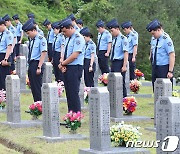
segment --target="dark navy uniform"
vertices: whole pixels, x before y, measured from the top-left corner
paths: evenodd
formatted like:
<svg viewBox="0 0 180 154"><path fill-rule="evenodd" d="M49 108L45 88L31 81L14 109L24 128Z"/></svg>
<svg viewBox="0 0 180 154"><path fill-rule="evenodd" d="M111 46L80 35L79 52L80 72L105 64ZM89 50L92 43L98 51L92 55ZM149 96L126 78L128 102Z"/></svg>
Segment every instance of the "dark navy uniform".
<svg viewBox="0 0 180 154"><path fill-rule="evenodd" d="M128 50L129 55L128 58L129 64L130 80L134 80L136 78L135 75L134 70L135 72L136 67L136 63L134 62L132 62L134 47L134 46L138 46L138 34L137 32L133 30L133 32L131 29L130 33L129 33L126 35L128 39L129 45L129 52ZM121 26L123 29L127 28L127 29L131 27L132 25L133 24L129 21L127 22L125 22L121 24Z"/></svg>
<svg viewBox="0 0 180 154"><path fill-rule="evenodd" d="M21 40L22 40L23 34L21 33L23 33L21 21L20 23L19 18L18 14L17 14L12 17L14 20L18 20L18 22L16 24L16 30L17 42L15 46L16 56L19 56L19 48L21 43L18 42Z"/></svg>
<svg viewBox="0 0 180 154"><path fill-rule="evenodd" d="M45 38L37 33L37 35L32 39L31 37L29 44L30 44L29 47L28 61L29 65L28 72L28 76L30 81L31 89L34 100L34 102L39 101L41 101L41 93L42 81L43 71L44 69L42 64L41 69L41 73L39 75L36 73L39 68L39 64L42 51L43 52L47 52L47 42ZM30 30L34 27L34 22L33 24L32 20L28 20L22 27L25 32L26 32Z"/></svg>
<svg viewBox="0 0 180 154"><path fill-rule="evenodd" d="M10 22L10 23L7 24L7 23L6 24L6 25L8 29L13 35L13 48L11 54L11 71L14 71L15 69L15 62L14 64L15 52L16 52L15 49L15 45L17 42L16 35L16 31L15 27L11 24L11 18L10 17L7 13L3 18L5 21L6 22Z"/></svg>
<svg viewBox="0 0 180 154"><path fill-rule="evenodd" d="M170 72L171 73L173 73L173 70L169 70L169 65L170 61L169 54L175 52L173 43L171 39L168 34L164 32L161 28L160 22L157 20L153 20L150 24L148 24L146 28L150 33L153 29L154 31L158 28L161 29L161 34L158 38L152 37L151 42L152 67L152 76L153 90L154 88L154 83L157 77L158 78L167 78L167 74ZM172 82L172 77L171 80L170 78L171 82Z"/></svg>
<svg viewBox="0 0 180 154"><path fill-rule="evenodd" d="M59 34L55 34L55 36L53 44L53 54L54 52L53 59L53 65L55 77L55 80L58 82L63 81L63 75L61 71L58 66L60 62L61 56L61 52L64 47L65 42L65 38L63 34L61 33L57 33ZM52 24L52 28L55 29L60 30L59 23L60 22L56 22Z"/></svg>
<svg viewBox="0 0 180 154"><path fill-rule="evenodd" d="M47 40L48 46L48 55L49 61L52 61L52 58L54 54L53 53L52 46L53 48L54 36L54 32L52 26L51 28L51 23L47 18L43 23L44 26L48 27L49 24L50 26L50 28L48 28Z"/></svg>
<svg viewBox="0 0 180 154"><path fill-rule="evenodd" d="M10 44L12 47L13 41L13 36L11 32L7 29L6 30L6 27L4 31L0 31L0 63L3 60L7 61L11 61L10 57L8 57L6 56L7 52L7 49ZM6 75L10 75L10 67L8 66L2 66L2 64L0 64L0 90L5 89L6 89L5 85L5 81ZM0 16L0 25L3 25L3 23L5 27L5 22ZM10 55L10 50L9 53Z"/></svg>
<svg viewBox="0 0 180 154"><path fill-rule="evenodd" d="M81 106L80 102L79 93L80 83L82 75L84 58L84 53L85 41L82 35L77 31L75 31L71 36L66 38L65 49L64 56L64 60L62 63L66 62L66 58L68 61L69 56L75 52L79 52L79 54L77 58L66 66L66 72L62 74L64 74L64 82L66 93L68 105L68 109L69 111L71 110L75 112L80 111L81 111ZM61 22L60 27L62 30L68 26L73 26L72 23L72 22L68 17Z"/></svg>
<svg viewBox="0 0 180 154"><path fill-rule="evenodd" d="M84 76L85 86L88 87L94 87L94 74L96 70L96 65L94 61L92 63L92 54L94 54L94 59L96 56L96 46L94 42L90 39L87 42L85 38L86 43L85 48L84 65ZM86 27L84 28L79 32L83 35L90 38L91 37L91 35L90 30ZM91 71L89 70L92 69Z"/></svg>
<svg viewBox="0 0 180 154"><path fill-rule="evenodd" d="M99 67L103 75L103 73L109 73L108 58L109 57L105 56L106 51L107 52L109 42L110 43L112 43L112 36L109 31L105 29L102 33L98 33L97 46L97 52ZM101 20L99 20L96 24L97 28L104 27L104 22Z"/></svg>
<svg viewBox="0 0 180 154"><path fill-rule="evenodd" d="M129 45L128 40L125 36L120 33L120 30L119 33L116 37L115 35L112 43L111 57L110 55L111 63L112 63L111 66L111 72L121 72L121 74L123 78L123 97L126 97L127 96L127 92L125 84L125 76L126 72L122 72L122 68L124 64L124 54L126 51L127 53L129 49ZM107 27L110 29L115 28L119 28L119 25L116 19L115 19L111 20L111 21L107 23Z"/></svg>

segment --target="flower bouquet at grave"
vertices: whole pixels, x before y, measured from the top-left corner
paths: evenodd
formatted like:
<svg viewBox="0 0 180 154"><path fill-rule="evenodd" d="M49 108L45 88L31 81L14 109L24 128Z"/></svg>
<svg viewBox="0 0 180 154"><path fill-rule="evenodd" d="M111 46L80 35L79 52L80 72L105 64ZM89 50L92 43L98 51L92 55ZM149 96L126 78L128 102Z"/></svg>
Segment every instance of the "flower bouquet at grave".
<svg viewBox="0 0 180 154"><path fill-rule="evenodd" d="M113 145L114 146L126 146L126 143L129 141L136 141L140 140L140 136L143 134L139 132L139 128L141 127L134 127L131 125L124 124L123 120L121 123L114 125L110 127L110 132L111 142Z"/></svg>
<svg viewBox="0 0 180 154"><path fill-rule="evenodd" d="M177 90L173 90L172 95L174 97L179 97L179 94Z"/></svg>
<svg viewBox="0 0 180 154"><path fill-rule="evenodd" d="M88 102L88 97L90 89L90 87L84 87L84 99L87 104Z"/></svg>
<svg viewBox="0 0 180 154"><path fill-rule="evenodd" d="M29 79L27 75L26 76L26 85L30 88L31 88Z"/></svg>
<svg viewBox="0 0 180 154"><path fill-rule="evenodd" d="M99 76L99 83L101 83L105 85L103 86L107 86L108 82L108 74L110 73L104 73L104 74Z"/></svg>
<svg viewBox="0 0 180 154"><path fill-rule="evenodd" d="M39 101L35 102L29 106L29 111L25 111L26 113L30 113L33 117L32 119L34 120L38 119L38 118L42 113L42 101Z"/></svg>
<svg viewBox="0 0 180 154"><path fill-rule="evenodd" d="M61 82L57 82L58 90L58 96L61 97L64 91L64 82L62 80Z"/></svg>
<svg viewBox="0 0 180 154"><path fill-rule="evenodd" d="M127 97L123 98L123 109L127 115L130 115L136 110L137 102L135 98L136 97L131 96L133 97Z"/></svg>
<svg viewBox="0 0 180 154"><path fill-rule="evenodd" d="M66 114L63 118L63 120L64 120L66 124L66 128L70 128L71 131L76 131L77 129L77 128L81 127L81 121L84 117L84 115L80 112L76 112L78 113L71 111L70 112Z"/></svg>
<svg viewBox="0 0 180 154"><path fill-rule="evenodd" d="M139 78L144 77L144 74L138 69L136 69L134 72L136 77L138 78L136 79L141 79Z"/></svg>
<svg viewBox="0 0 180 154"><path fill-rule="evenodd" d="M141 84L141 82L135 79L133 80L131 80L130 85L130 90L135 93L137 94L140 88Z"/></svg>
<svg viewBox="0 0 180 154"><path fill-rule="evenodd" d="M0 90L0 110L5 108L6 104L5 101L6 103L6 91L2 90Z"/></svg>

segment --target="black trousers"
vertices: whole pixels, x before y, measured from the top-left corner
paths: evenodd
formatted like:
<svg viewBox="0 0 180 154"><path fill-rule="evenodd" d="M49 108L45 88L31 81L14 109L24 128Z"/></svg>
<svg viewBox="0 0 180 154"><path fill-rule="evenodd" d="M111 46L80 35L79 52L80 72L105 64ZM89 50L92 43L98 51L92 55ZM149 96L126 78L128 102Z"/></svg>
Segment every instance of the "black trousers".
<svg viewBox="0 0 180 154"><path fill-rule="evenodd" d="M79 91L81 78L82 76L83 66L79 65L69 65L68 64L67 69L65 73L63 73L64 77L64 84L66 92L67 101L68 105L68 111L71 111L76 112L81 111L81 107L79 95Z"/></svg>
<svg viewBox="0 0 180 154"><path fill-rule="evenodd" d="M112 63L111 68L111 72L121 72L121 74L123 78L123 97L127 97L127 91L125 81L125 76L126 72L122 72L121 70L123 66L124 59L120 60L113 60Z"/></svg>
<svg viewBox="0 0 180 154"><path fill-rule="evenodd" d="M153 90L154 92L154 83L156 80L156 78L167 78L167 76L169 69L169 65L163 65L159 66L161 65L155 65L157 66L152 66L152 78ZM173 78L170 79L170 80L172 83L173 86Z"/></svg>
<svg viewBox="0 0 180 154"><path fill-rule="evenodd" d="M90 61L92 60L85 58L84 61L84 76L85 86L88 87L94 87L94 74L96 70L96 65L97 64L93 63L93 71L91 72L89 72Z"/></svg>
<svg viewBox="0 0 180 154"><path fill-rule="evenodd" d="M49 61L51 61L53 57L54 53L52 47L52 43L48 43L48 55Z"/></svg>
<svg viewBox="0 0 180 154"><path fill-rule="evenodd" d="M5 90L6 90L5 81L7 75L10 75L10 66L4 66L0 65L0 90L4 89ZM0 63L3 59L4 61L5 55L5 53L0 53ZM8 60L8 61L12 61L10 60L11 58L10 56Z"/></svg>
<svg viewBox="0 0 180 154"><path fill-rule="evenodd" d="M135 78L135 73L134 72L136 67L136 63L131 61L133 60L132 59L133 55L131 52L128 57L129 65L129 66L130 80L134 80L136 77Z"/></svg>
<svg viewBox="0 0 180 154"><path fill-rule="evenodd" d="M20 48L20 44L18 42L19 42L21 37L19 36L17 36L17 43L15 46L15 50L16 56L19 56L20 54L19 50Z"/></svg>
<svg viewBox="0 0 180 154"><path fill-rule="evenodd" d="M61 53L56 51L54 51L53 60L53 67L55 76L55 80L58 81L56 82L63 81L63 75L61 71L58 67L58 66L60 62L59 61L61 57Z"/></svg>
<svg viewBox="0 0 180 154"><path fill-rule="evenodd" d="M34 102L39 101L41 101L41 91L42 83L42 79L44 68L44 66L42 66L41 70L41 74L39 75L36 74L37 69L39 62L39 60L33 60L29 62L28 75L30 83L32 93L34 101Z"/></svg>
<svg viewBox="0 0 180 154"><path fill-rule="evenodd" d="M102 74L105 73L109 73L108 58L110 57L106 57L105 54L107 51L108 50L100 50L102 51L98 51L98 61L99 67L100 69Z"/></svg>

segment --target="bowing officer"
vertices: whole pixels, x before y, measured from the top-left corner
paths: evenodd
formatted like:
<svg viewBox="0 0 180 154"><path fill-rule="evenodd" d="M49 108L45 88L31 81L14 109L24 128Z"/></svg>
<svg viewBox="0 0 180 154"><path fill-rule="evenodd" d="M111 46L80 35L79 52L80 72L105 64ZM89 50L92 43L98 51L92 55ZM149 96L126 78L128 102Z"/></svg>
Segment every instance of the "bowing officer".
<svg viewBox="0 0 180 154"><path fill-rule="evenodd" d="M5 81L6 75L10 75L10 69L9 62L11 61L10 56L10 55L12 51L13 40L13 36L11 32L6 28L5 24L5 20L3 20L0 16L0 90L4 89L4 90L6 89L5 85Z"/></svg>
<svg viewBox="0 0 180 154"><path fill-rule="evenodd" d="M12 17L16 24L16 30L17 42L15 46L16 54L16 56L19 56L19 49L21 42L22 44L23 34L22 25L20 21L19 22L19 17L17 13L16 15L15 15Z"/></svg>
<svg viewBox="0 0 180 154"><path fill-rule="evenodd" d="M152 75L153 91L154 89L154 83L156 79L157 78L169 78L171 81L172 82L174 66L175 62L175 52L173 42L172 40L167 33L166 34L162 28L162 26L158 20L154 20L148 24L146 28L148 32L150 32L153 37L151 41L151 46L152 64Z"/></svg>
<svg viewBox="0 0 180 154"><path fill-rule="evenodd" d="M15 73L14 70L15 72L15 62L14 64L16 52L15 47L16 42L17 43L16 28L12 25L10 16L7 14L2 18L5 20L5 23L8 29L13 35L13 42L12 46L11 59L12 59L11 62L12 62L11 65L11 71Z"/></svg>
<svg viewBox="0 0 180 154"><path fill-rule="evenodd" d="M39 101L41 101L41 91L42 83L43 69L44 71L43 65L47 50L47 42L45 38L38 33L36 27L31 19L24 24L22 28L26 33L30 39L29 46L28 62L29 64L28 72L28 76L30 81L31 89L34 101L34 102Z"/></svg>
<svg viewBox="0 0 180 154"><path fill-rule="evenodd" d="M108 58L111 50L112 40L112 36L109 31L105 29L104 21L100 20L96 23L97 31L98 29L97 48L97 52L99 67L101 71L102 75L104 73L109 73Z"/></svg>
<svg viewBox="0 0 180 154"><path fill-rule="evenodd" d="M64 82L66 93L68 105L68 109L69 111L71 110L75 112L80 111L81 111L81 107L79 95L79 91L80 83L82 75L84 58L84 53L85 41L83 37L78 31L74 29L71 19L67 18L63 20L62 20L60 24L60 27L63 34L67 37L66 40L65 47L64 58L62 62L60 63L59 67L62 71L64 76Z"/></svg>
<svg viewBox="0 0 180 154"><path fill-rule="evenodd" d="M76 19L74 15L75 14L71 14L66 18L70 18L72 20L72 24L76 31L77 30L79 32L80 32L80 28L77 26Z"/></svg>
<svg viewBox="0 0 180 154"><path fill-rule="evenodd" d="M60 63L61 60L62 62L61 58L63 55L64 50L65 38L63 34L61 33L59 25L59 22L54 22L52 25L52 27L54 31L55 36L53 46L53 65L55 77L55 80L58 82L63 81L63 75L61 69L60 71L58 66Z"/></svg>
<svg viewBox="0 0 180 154"><path fill-rule="evenodd" d="M83 35L86 42L85 48L84 65L84 74L85 86L88 87L94 87L94 75L96 66L95 62L96 54L96 46L94 42L93 42L91 38L92 38L92 33L91 35L90 31L88 27L83 28L80 32Z"/></svg>
<svg viewBox="0 0 180 154"><path fill-rule="evenodd" d="M51 23L47 18L43 23L43 24L48 30L47 40L48 46L48 61L51 62L52 61L53 53L52 47L54 39L54 31L52 27Z"/></svg>
<svg viewBox="0 0 180 154"><path fill-rule="evenodd" d="M129 47L128 39L120 32L120 28L118 23L116 19L114 19L107 23L107 27L109 28L112 35L114 37L112 45L111 56L110 55L111 63L111 72L121 72L123 79L123 97L125 97L127 96L127 92L125 84L125 74L127 70L128 53Z"/></svg>
<svg viewBox="0 0 180 154"><path fill-rule="evenodd" d="M81 31L83 28L83 23L82 19L77 19L76 21L77 25L80 29Z"/></svg>
<svg viewBox="0 0 180 154"><path fill-rule="evenodd" d="M121 24L121 26L126 35L128 39L129 45L129 52L128 50L129 54L128 58L129 64L130 80L134 80L135 78L135 73L134 73L136 65L135 62L136 62L136 58L138 45L138 38L136 34L131 30L132 23L129 21L127 22L125 22Z"/></svg>

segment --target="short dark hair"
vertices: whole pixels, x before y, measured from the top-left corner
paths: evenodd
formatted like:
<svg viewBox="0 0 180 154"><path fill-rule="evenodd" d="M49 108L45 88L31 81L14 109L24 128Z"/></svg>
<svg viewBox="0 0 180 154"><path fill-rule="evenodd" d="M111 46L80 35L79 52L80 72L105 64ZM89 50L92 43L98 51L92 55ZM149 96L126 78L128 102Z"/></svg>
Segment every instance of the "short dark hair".
<svg viewBox="0 0 180 154"><path fill-rule="evenodd" d="M71 24L73 23L69 24L63 27L63 28L70 29L71 27L75 27Z"/></svg>
<svg viewBox="0 0 180 154"><path fill-rule="evenodd" d="M159 26L151 30L157 31L157 30L162 28L162 25L159 25Z"/></svg>
<svg viewBox="0 0 180 154"><path fill-rule="evenodd" d="M84 35L84 36L88 37L93 38L93 35L89 32Z"/></svg>

